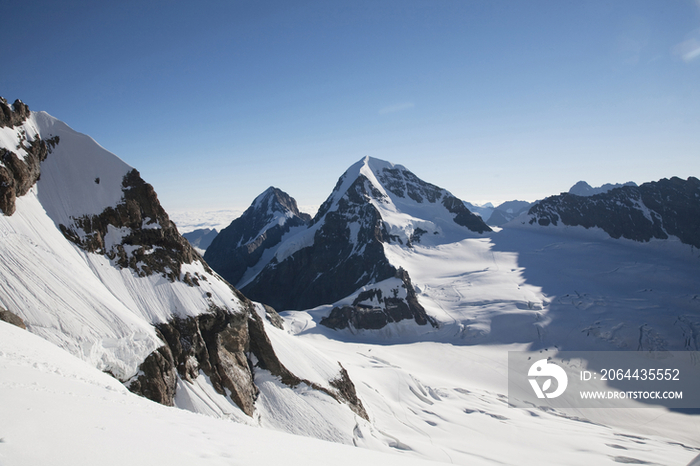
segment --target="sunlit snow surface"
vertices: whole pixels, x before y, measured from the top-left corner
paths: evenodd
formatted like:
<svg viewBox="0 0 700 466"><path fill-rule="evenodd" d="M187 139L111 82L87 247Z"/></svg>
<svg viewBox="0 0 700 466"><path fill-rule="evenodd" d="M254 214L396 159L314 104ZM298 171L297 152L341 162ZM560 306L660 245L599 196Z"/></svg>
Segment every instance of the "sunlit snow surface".
<svg viewBox="0 0 700 466"><path fill-rule="evenodd" d="M44 138L59 136L61 140L41 166L41 177L28 193L16 200L16 212L11 216L0 215L0 305L21 316L32 332L49 340L102 370L108 371L123 380L133 376L146 356L162 344L151 324L165 322L175 315L184 317L206 312L211 304L236 312L241 310L240 302L225 282L206 272L201 261L183 265L181 271L208 277L196 288L179 281L171 282L159 274L139 278L132 270L119 268L104 255L88 253L66 239L58 228L58 224L71 225L76 218L89 214L98 214L108 207L117 205L122 199L122 179L132 168L87 136L74 131L64 123L43 112L34 112L23 125L12 130L16 139L21 132ZM108 249L125 232L112 227L105 240ZM6 130L0 143L10 144L11 135Z"/></svg>
<svg viewBox="0 0 700 466"><path fill-rule="evenodd" d="M698 350L692 335L700 320L700 260L696 251L674 240L645 243L611 239L601 231L578 228L547 229L514 223L485 237L432 246L384 246L391 263L408 270L425 309L441 323L439 329L402 322L377 331L353 330L333 331L317 324L331 309L326 305L310 311L283 313L289 330L341 362L348 370L369 413L375 431L393 439L388 445L430 459L461 464L685 464L700 452L700 418L627 402L616 409L547 409L546 405L526 410L507 407L507 351L525 349L551 356L558 350L630 350L645 349Z"/></svg>
<svg viewBox="0 0 700 466"><path fill-rule="evenodd" d="M334 464L348 466L379 464L393 466L435 464L403 455L391 455L245 425L160 405L130 393L117 381L38 337L0 321L0 464L4 466L24 466L43 465L64 466L101 465L105 466L202 465L272 465L279 464L307 466Z"/></svg>

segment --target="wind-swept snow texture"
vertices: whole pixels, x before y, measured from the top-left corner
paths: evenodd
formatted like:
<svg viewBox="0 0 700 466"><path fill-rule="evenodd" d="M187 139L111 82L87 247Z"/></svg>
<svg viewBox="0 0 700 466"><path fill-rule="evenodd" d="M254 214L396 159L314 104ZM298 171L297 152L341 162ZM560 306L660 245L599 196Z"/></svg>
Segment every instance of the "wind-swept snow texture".
<svg viewBox="0 0 700 466"><path fill-rule="evenodd" d="M507 351L531 351L533 360L555 354L560 350L697 350L700 325L699 252L677 241L657 240L647 243L613 239L601 231L586 230L582 227L555 230L508 227L483 237L428 247L419 244L410 249L395 244L386 248L391 261L409 270L423 307L441 324L436 328L405 321L376 330L349 328L334 331L319 325L332 306L282 314L290 331L342 363L356 384L375 430L386 435L385 441L397 449L455 464L592 464L685 464L700 452L700 417L681 413L628 401L613 409L551 409L545 402L526 410L507 407ZM601 381L594 388L609 389Z"/></svg>

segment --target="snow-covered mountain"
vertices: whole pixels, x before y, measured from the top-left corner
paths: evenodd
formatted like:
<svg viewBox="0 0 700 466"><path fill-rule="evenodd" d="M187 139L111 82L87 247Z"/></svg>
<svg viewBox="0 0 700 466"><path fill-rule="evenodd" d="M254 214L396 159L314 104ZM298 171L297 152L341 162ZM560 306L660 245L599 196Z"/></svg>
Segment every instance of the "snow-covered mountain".
<svg viewBox="0 0 700 466"><path fill-rule="evenodd" d="M281 242L307 226L311 219L309 215L299 211L295 200L278 188L270 187L256 198L248 209L217 235L205 254L205 258L219 274L231 283L238 284L243 279L247 269L269 262L271 256Z"/></svg>
<svg viewBox="0 0 700 466"><path fill-rule="evenodd" d="M296 432L318 429L331 439L351 443L352 431L366 415L346 371L336 362L286 337L274 325L281 326L279 316L271 309L252 302L214 273L190 244L181 236L161 206L152 187L141 179L137 171L87 137L44 112L32 112L18 100L11 107L3 99L0 125L0 209L0 307L9 318L18 317L26 328L119 380L135 392L166 405L173 405L199 412L283 429L291 425ZM292 423L298 411L326 405L336 412L334 421L307 416ZM279 355L274 346L281 345L285 352Z"/></svg>
<svg viewBox="0 0 700 466"><path fill-rule="evenodd" d="M319 306L280 313L250 300L219 277L175 229L150 186L133 169L95 143L49 115L0 101L0 203L0 426L0 464L10 466L25 464L292 464L421 464L420 459L467 465L685 464L700 453L700 418L624 399L616 409L553 408L545 401L522 410L508 405L508 351L530 351L533 357L555 356L559 350L700 350L699 258L697 249L677 233L691 229L698 201L697 180L663 180L649 189L640 186L640 203L614 194L615 203L589 197L606 210L644 205L650 218L659 220L669 238L640 242L607 234L603 227L564 226L561 205L525 215L492 232L446 191L421 181L403 167L368 158L349 168L312 223L291 228L261 251L259 261L240 279L252 283L263 274L281 281L275 266L301 277L308 272L336 295ZM293 216L275 206L285 197L273 191L250 206L260 222L238 237L240 244L264 244L271 230ZM146 397L209 417L160 405L126 391L125 385ZM558 226L528 221L557 215ZM411 306L422 313L400 319ZM357 281L345 286L344 275Z"/></svg>
<svg viewBox="0 0 700 466"><path fill-rule="evenodd" d="M308 225L301 225L300 230L287 232L285 237L274 235L275 239L282 239L253 263L229 256L231 261L221 265L216 256L227 239L221 234L207 252L207 258L219 272L236 268L243 278L237 283L246 295L279 309L305 309L323 304L338 303L323 323L334 328L382 328L388 323L411 319L422 325L435 323L425 312L418 300L410 280L410 272L392 263L385 251L387 245L394 244L409 248L416 244L434 245L469 236L477 237L491 230L479 217L471 213L462 202L445 190L421 180L402 166L367 157L352 166L342 175L331 194ZM241 247L265 230L256 225L253 234L232 238L229 248ZM250 216L257 210L257 199L249 211Z"/></svg>
<svg viewBox="0 0 700 466"><path fill-rule="evenodd" d="M218 231L215 229L205 228L197 229L187 233L183 233L182 236L194 247L200 254L204 254L204 253L214 239L218 235Z"/></svg>
<svg viewBox="0 0 700 466"><path fill-rule="evenodd" d="M490 202L482 205L476 205L466 201L464 203L467 208L472 212L477 214L490 226L501 226L519 215L534 204L526 201L513 200L504 202L495 207Z"/></svg>

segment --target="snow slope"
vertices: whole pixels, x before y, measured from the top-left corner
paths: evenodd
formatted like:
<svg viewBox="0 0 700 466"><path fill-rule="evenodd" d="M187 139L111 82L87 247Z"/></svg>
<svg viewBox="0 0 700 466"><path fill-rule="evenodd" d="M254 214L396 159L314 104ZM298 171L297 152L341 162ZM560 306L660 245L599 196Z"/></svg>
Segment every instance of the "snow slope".
<svg viewBox="0 0 700 466"><path fill-rule="evenodd" d="M58 466L99 465L210 465L257 464L326 465L330 461L339 465L375 464L398 465L421 465L436 464L401 455L390 455L244 425L163 406L132 394L114 379L72 356L46 341L0 321L0 450L0 465L9 466L52 464Z"/></svg>
<svg viewBox="0 0 700 466"><path fill-rule="evenodd" d="M507 350L531 350L534 354L576 349L699 349L698 251L670 240L639 244L581 228L506 228L492 233L476 234L454 223L454 215L441 205L421 206L412 196L434 195L439 188L408 182L398 166L367 158L355 167L365 179L370 205L379 212L393 239L380 246L391 264L409 271L423 306L441 324L436 328L406 320L376 330L333 330L317 325L332 305L286 314L284 329L275 328L261 306L255 307L281 363L302 380L291 388L266 369L256 368L253 375L259 391L254 417L248 417L225 396L217 393L203 372L192 381L177 379L176 405L209 417L157 405L127 392L115 379L99 371L107 370L124 379L134 374L143 358L161 345L152 324L203 313L213 304L234 313L242 312L240 298L199 260L183 265L178 281L159 274L141 275L131 268L122 268L103 254L88 253L67 239L56 226L119 204L124 192L120 181L131 168L90 140L45 114L33 114L22 127L27 138L60 136L61 141L42 166L42 179L18 201L15 215L0 217L0 305L21 316L34 334L0 323L0 464L247 464L256 463L419 464L426 459L458 464L685 464L700 452L700 423L697 417L655 408L640 409L633 401L616 410L550 409L545 405L526 410L507 407ZM341 374L346 369L368 416L367 421L330 395ZM108 229L106 245L115 246L127 231ZM343 200L334 194L320 212L323 217ZM2 132L2 143L12 145L20 130ZM186 274L203 278L198 287L185 284ZM395 277L376 284L388 291L397 285ZM389 182L380 179L385 168L399 174ZM350 239L358 237L360 225L349 223ZM144 219L143 229L165 227ZM304 437L293 437L276 431L294 432Z"/></svg>
<svg viewBox="0 0 700 466"><path fill-rule="evenodd" d="M151 351L162 345L151 324L165 322L174 315L184 316L201 314L213 303L234 312L240 310L240 303L226 284L207 271L200 261L185 265L181 273L192 272L208 277L200 287L191 287L180 281L171 282L157 274L141 277L129 269L118 267L103 255L86 252L67 240L56 226L72 225L76 218L86 215L98 215L110 206L115 206L123 199L122 178L132 169L117 157L99 146L94 140L71 129L65 124L43 112L33 112L25 123L13 131L44 138L58 135L61 141L41 165L41 178L28 194L17 199L17 210L13 216L0 216L0 257L0 275L3 279L0 289L0 305L22 317L31 331L63 347L97 367L125 380L135 374L138 366ZM113 242L119 242L119 231L112 228Z"/></svg>
<svg viewBox="0 0 700 466"><path fill-rule="evenodd" d="M377 330L330 330L318 324L332 306L323 306L307 311L283 313L290 331L329 355L336 357L358 383L358 390L376 430L394 438L394 447L428 458L465 465L484 460L492 464L685 464L700 452L700 417L627 402L615 409L550 409L546 404L526 410L507 407L507 352L516 350L551 355L560 350L698 350L700 256L696 250L677 241L654 241L647 243L612 239L602 231L573 228L515 228L510 226L480 238L466 238L453 243L408 248L397 244L384 245L389 260L409 271L423 307L441 323L438 329L405 321Z"/></svg>

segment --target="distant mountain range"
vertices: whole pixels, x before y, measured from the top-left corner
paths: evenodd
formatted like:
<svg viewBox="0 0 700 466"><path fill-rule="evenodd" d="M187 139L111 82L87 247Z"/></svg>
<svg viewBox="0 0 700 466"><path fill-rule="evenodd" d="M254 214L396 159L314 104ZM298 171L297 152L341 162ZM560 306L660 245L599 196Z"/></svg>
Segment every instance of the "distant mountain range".
<svg viewBox="0 0 700 466"><path fill-rule="evenodd" d="M599 188L597 194L578 195L569 193L547 198L533 206L528 212L530 225L536 223L543 226L582 226L586 228L600 228L614 238L622 237L638 241L648 241L652 239L668 239L670 235L677 237L682 242L700 249L700 180L691 176L686 180L675 177L655 182L644 183L640 186L629 184L619 187L603 190Z"/></svg>
<svg viewBox="0 0 700 466"><path fill-rule="evenodd" d="M201 254L207 249L214 239L218 235L218 231L216 229L204 228L201 229L197 229L190 232L185 233L184 232L182 236L190 242L190 244L198 250L198 252L202 251Z"/></svg>

